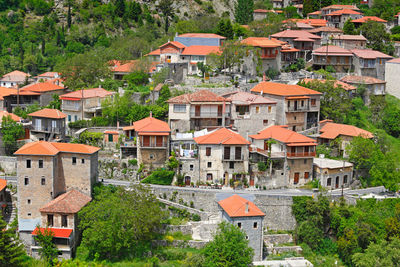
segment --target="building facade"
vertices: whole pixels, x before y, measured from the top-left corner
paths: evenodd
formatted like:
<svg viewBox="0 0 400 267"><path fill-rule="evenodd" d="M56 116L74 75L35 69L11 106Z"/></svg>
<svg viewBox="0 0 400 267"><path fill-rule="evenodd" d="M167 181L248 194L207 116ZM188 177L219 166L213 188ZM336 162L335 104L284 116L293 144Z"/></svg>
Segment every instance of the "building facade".
<svg viewBox="0 0 400 267"><path fill-rule="evenodd" d="M48 109L47 108L28 114L32 119L31 138L35 141L42 141L63 140L65 139L66 129L66 124L65 119L67 115L60 111L56 109Z"/></svg>
<svg viewBox="0 0 400 267"><path fill-rule="evenodd" d="M331 189L336 189L344 187L349 187L352 181L353 175L353 164L348 162L324 158L313 158L313 178L319 180L321 186Z"/></svg>

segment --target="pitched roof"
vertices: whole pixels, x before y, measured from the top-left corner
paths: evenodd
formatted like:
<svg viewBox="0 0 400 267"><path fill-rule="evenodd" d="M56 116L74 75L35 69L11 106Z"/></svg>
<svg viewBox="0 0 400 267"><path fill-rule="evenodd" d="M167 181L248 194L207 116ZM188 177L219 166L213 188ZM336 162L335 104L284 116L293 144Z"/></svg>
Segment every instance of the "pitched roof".
<svg viewBox="0 0 400 267"><path fill-rule="evenodd" d="M351 22L356 23L364 23L368 21L374 21L379 22L386 23L387 21L375 16L364 16L364 17L357 19L351 21Z"/></svg>
<svg viewBox="0 0 400 267"><path fill-rule="evenodd" d="M167 44L171 44L176 47L180 49L182 49L186 47L186 46L181 43L177 41L170 41L158 47L161 49L163 47L169 45Z"/></svg>
<svg viewBox="0 0 400 267"><path fill-rule="evenodd" d="M35 117L40 117L57 119L61 119L66 118L67 115L57 109L50 109L46 108L41 110L28 114L28 116Z"/></svg>
<svg viewBox="0 0 400 267"><path fill-rule="evenodd" d="M220 128L220 129L215 130L205 135L194 138L194 141L198 144L214 144L235 145L247 145L251 143L248 141L243 137L239 134L228 129L224 128Z"/></svg>
<svg viewBox="0 0 400 267"><path fill-rule="evenodd" d="M341 29L332 27L318 27L320 28L315 28L311 30L307 31L311 33L327 32L342 33L343 31Z"/></svg>
<svg viewBox="0 0 400 267"><path fill-rule="evenodd" d="M332 11L329 15L328 13L327 16L331 16L347 14L352 15L350 14L358 15L362 15L361 13L356 11L352 9L340 9L342 10L337 10L333 12Z"/></svg>
<svg viewBox="0 0 400 267"><path fill-rule="evenodd" d="M334 38L332 39L337 40L354 40L367 41L367 40L364 36L360 35L337 35L332 37Z"/></svg>
<svg viewBox="0 0 400 267"><path fill-rule="evenodd" d="M283 143L288 144L294 144L299 143L312 146L316 145L316 141L315 140L298 133L288 129L287 126L283 125L278 125L280 126L275 125L277 126L271 126L259 132L255 135L250 135L250 137L257 140L274 139Z"/></svg>
<svg viewBox="0 0 400 267"><path fill-rule="evenodd" d="M3 179L0 179L0 191L2 191L5 187L6 189L7 184L7 180Z"/></svg>
<svg viewBox="0 0 400 267"><path fill-rule="evenodd" d="M48 228L50 231L54 233L54 237L59 238L69 238L71 235L73 231L73 229L63 228ZM45 232L45 228L38 228L36 227L34 231L33 230L32 235L37 235L38 232L44 233Z"/></svg>
<svg viewBox="0 0 400 267"><path fill-rule="evenodd" d="M97 152L100 148L83 144L63 143L59 143L43 141L37 141L33 142L27 143L15 152L14 155L48 155L53 156L61 152L71 153L90 154Z"/></svg>
<svg viewBox="0 0 400 267"><path fill-rule="evenodd" d="M338 56L351 56L353 55L351 51L347 49L342 48L337 46L332 45L328 45L326 46L322 46L318 48L313 50L312 54L315 55L319 55Z"/></svg>
<svg viewBox="0 0 400 267"><path fill-rule="evenodd" d="M382 52L369 49L352 49L351 52L358 57L368 59L385 58L390 59L394 57L392 57L383 53Z"/></svg>
<svg viewBox="0 0 400 267"><path fill-rule="evenodd" d="M317 10L319 11L315 11L307 14L308 15L321 15L321 11Z"/></svg>
<svg viewBox="0 0 400 267"><path fill-rule="evenodd" d="M249 37L241 41L241 44L243 44L256 47L280 47L281 45L281 43L274 40L272 40L266 37Z"/></svg>
<svg viewBox="0 0 400 267"><path fill-rule="evenodd" d="M274 10L259 9L256 9L252 12L255 13L274 13Z"/></svg>
<svg viewBox="0 0 400 267"><path fill-rule="evenodd" d="M340 81L352 84L382 84L387 82L376 78L367 76L362 76L348 75L340 79L342 80Z"/></svg>
<svg viewBox="0 0 400 267"><path fill-rule="evenodd" d="M20 117L12 113L10 113L6 111L0 111L0 124L1 124L3 117L11 116L11 119L17 122L18 122L22 119Z"/></svg>
<svg viewBox="0 0 400 267"><path fill-rule="evenodd" d="M274 95L285 96L292 96L313 95L320 95L323 93L297 85L292 85L270 82L261 82L251 89L251 92L255 92L257 93Z"/></svg>
<svg viewBox="0 0 400 267"><path fill-rule="evenodd" d="M157 119L150 116L141 120L137 121L133 123L133 129L140 134L142 132L163 133L165 133L165 135L168 135L171 130L167 123L163 121Z"/></svg>
<svg viewBox="0 0 400 267"><path fill-rule="evenodd" d="M350 5L335 5L337 4L328 6L322 8L321 10L332 9L346 9L359 10L356 6Z"/></svg>
<svg viewBox="0 0 400 267"><path fill-rule="evenodd" d="M253 202L246 199L236 194L218 202L219 206L231 217L248 217L261 216L265 216L265 215ZM246 211L246 207L247 205L247 209Z"/></svg>
<svg viewBox="0 0 400 267"><path fill-rule="evenodd" d="M385 63L398 63L396 64L400 63L400 58L397 58L390 60Z"/></svg>
<svg viewBox="0 0 400 267"><path fill-rule="evenodd" d="M276 38L292 38L296 39L298 38L317 39L321 39L321 37L308 32L309 31L295 30L285 30L272 35L271 36L271 37Z"/></svg>
<svg viewBox="0 0 400 267"><path fill-rule="evenodd" d="M84 194L74 189L72 189L66 193L62 194L51 201L39 209L40 212L51 213L62 213L73 214L79 212L85 205L91 201L91 197Z"/></svg>
<svg viewBox="0 0 400 267"><path fill-rule="evenodd" d="M226 37L217 34L211 33L186 33L178 36L179 37L184 37L201 38L211 38L226 39Z"/></svg>
<svg viewBox="0 0 400 267"><path fill-rule="evenodd" d="M161 54L161 50L159 48L155 50L154 50L147 54L146 55L146 56L151 55L160 55Z"/></svg>
<svg viewBox="0 0 400 267"><path fill-rule="evenodd" d="M230 100L233 104L246 104L250 105L259 104L276 104L277 102L268 98L246 92L244 92L240 91L231 95L231 96L226 99Z"/></svg>
<svg viewBox="0 0 400 267"><path fill-rule="evenodd" d="M193 46L186 47L181 54L182 55L208 55L214 53L220 53L221 51L219 46L213 46L195 45L191 45Z"/></svg>
<svg viewBox="0 0 400 267"><path fill-rule="evenodd" d="M0 80L3 81L25 81L26 78L31 76L32 75L16 70L2 76Z"/></svg>
<svg viewBox="0 0 400 267"><path fill-rule="evenodd" d="M61 76L61 74L57 72L47 72L43 73L37 76L38 78L43 77L47 77L56 78Z"/></svg>
<svg viewBox="0 0 400 267"><path fill-rule="evenodd" d="M336 88L340 86L344 89L348 91L352 90L356 90L356 87L352 85L351 85L339 80L328 81L330 82L333 82L335 88ZM323 83L327 82L327 80L321 79L316 79L306 78L301 81L305 83L319 82Z"/></svg>
<svg viewBox="0 0 400 267"><path fill-rule="evenodd" d="M0 100L3 100L4 98L4 96L8 96L13 94L16 93L17 93L17 89L13 88L0 87Z"/></svg>
<svg viewBox="0 0 400 267"><path fill-rule="evenodd" d="M41 93L46 92L60 90L64 89L64 86L60 86L62 85L61 79L56 79L52 80L48 80L44 82L40 82L27 85L21 88L20 91L28 91Z"/></svg>
<svg viewBox="0 0 400 267"><path fill-rule="evenodd" d="M90 89L85 89L76 91L61 95L60 98L61 99L65 99L67 100L73 98L80 99L85 98L83 99L90 98L98 97L102 98L114 94L102 88L92 88Z"/></svg>
<svg viewBox="0 0 400 267"><path fill-rule="evenodd" d="M224 98L210 91L206 90L201 90L193 93L189 93L185 94L175 97L172 98L167 101L169 103L177 103L186 104L194 102L224 102L228 101Z"/></svg>
<svg viewBox="0 0 400 267"><path fill-rule="evenodd" d="M357 137L355 136L360 136L366 138L372 138L373 134L368 131L364 130L352 125L340 124L331 122L327 122L320 130L321 134L319 137L321 138L328 139L334 139L340 135L350 136Z"/></svg>

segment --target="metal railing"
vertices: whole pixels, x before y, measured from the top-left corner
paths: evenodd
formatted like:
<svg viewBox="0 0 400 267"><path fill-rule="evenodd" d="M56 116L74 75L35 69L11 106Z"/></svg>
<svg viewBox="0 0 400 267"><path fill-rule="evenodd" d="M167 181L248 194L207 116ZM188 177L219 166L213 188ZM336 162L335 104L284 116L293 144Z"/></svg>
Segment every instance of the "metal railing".
<svg viewBox="0 0 400 267"><path fill-rule="evenodd" d="M34 124L33 129L33 131L50 132L59 133L61 132L61 129L58 127L53 127L35 126Z"/></svg>
<svg viewBox="0 0 400 267"><path fill-rule="evenodd" d="M221 112L208 112L200 111L202 112L191 111L190 114L191 117L203 118L207 118L222 117L223 115L223 113ZM228 117L230 116L230 112L225 112L225 116Z"/></svg>
<svg viewBox="0 0 400 267"><path fill-rule="evenodd" d="M296 153L291 152L287 152L287 157L314 157L316 156L316 152L294 152Z"/></svg>

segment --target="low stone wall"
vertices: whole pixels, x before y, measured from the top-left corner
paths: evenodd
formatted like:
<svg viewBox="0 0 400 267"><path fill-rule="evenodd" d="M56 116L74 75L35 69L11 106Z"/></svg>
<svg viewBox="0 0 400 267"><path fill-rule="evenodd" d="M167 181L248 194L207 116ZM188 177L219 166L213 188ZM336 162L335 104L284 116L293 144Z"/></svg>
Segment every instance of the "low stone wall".
<svg viewBox="0 0 400 267"><path fill-rule="evenodd" d="M299 254L302 253L302 248L299 246L283 246L281 247L267 247L267 250L268 254L281 254L287 252L295 252Z"/></svg>
<svg viewBox="0 0 400 267"><path fill-rule="evenodd" d="M15 175L17 171L17 161L16 157L0 156L0 170L5 170L4 171L4 174L9 175ZM1 171L0 172L1 175Z"/></svg>
<svg viewBox="0 0 400 267"><path fill-rule="evenodd" d="M173 206L180 209L184 209L193 214L196 214L200 216L201 218L201 220L208 220L209 218L209 214L206 212L202 211L192 208L167 200L160 198L158 198L159 201L169 206Z"/></svg>
<svg viewBox="0 0 400 267"><path fill-rule="evenodd" d="M193 226L189 224L185 224L187 225L169 225L166 227L166 231L173 232L180 232L185 235L192 235L192 228Z"/></svg>
<svg viewBox="0 0 400 267"><path fill-rule="evenodd" d="M263 236L264 242L267 246L270 245L275 245L280 244L293 242L293 240L292 235L288 234L267 234Z"/></svg>
<svg viewBox="0 0 400 267"><path fill-rule="evenodd" d="M203 248L208 242L209 241L197 241L191 240L187 241L181 240L175 240L171 241L163 240L156 240L152 241L152 246L161 246L165 247L168 246L184 248L188 247L192 248L199 249Z"/></svg>

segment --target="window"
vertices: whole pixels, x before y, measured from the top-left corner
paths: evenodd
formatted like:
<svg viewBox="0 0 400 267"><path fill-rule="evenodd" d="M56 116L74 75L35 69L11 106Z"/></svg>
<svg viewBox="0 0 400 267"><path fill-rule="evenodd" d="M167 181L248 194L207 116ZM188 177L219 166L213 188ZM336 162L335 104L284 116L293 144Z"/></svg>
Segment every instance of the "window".
<svg viewBox="0 0 400 267"><path fill-rule="evenodd" d="M249 238L246 234L246 240L250 239Z"/></svg>
<svg viewBox="0 0 400 267"><path fill-rule="evenodd" d="M260 111L260 107L258 106L256 106L256 113L259 113Z"/></svg>
<svg viewBox="0 0 400 267"><path fill-rule="evenodd" d="M27 204L31 204L31 200L29 199L27 199Z"/></svg>
<svg viewBox="0 0 400 267"><path fill-rule="evenodd" d="M244 106L246 105L239 105L241 106L236 106L236 112L240 114L238 115L244 115L244 114L249 112L249 107L248 105Z"/></svg>
<svg viewBox="0 0 400 267"><path fill-rule="evenodd" d="M258 228L258 225L256 221L255 223L254 221L253 226L254 229Z"/></svg>
<svg viewBox="0 0 400 267"><path fill-rule="evenodd" d="M62 222L62 227L68 227L68 219L67 215L62 215L62 220L61 224Z"/></svg>
<svg viewBox="0 0 400 267"><path fill-rule="evenodd" d="M327 186L331 186L331 182L332 180L333 179L329 178L327 180Z"/></svg>
<svg viewBox="0 0 400 267"><path fill-rule="evenodd" d="M241 160L242 156L242 148L240 147L235 147L235 159L237 160Z"/></svg>
<svg viewBox="0 0 400 267"><path fill-rule="evenodd" d="M77 121L78 120L78 116L76 114L74 117L74 121Z"/></svg>
<svg viewBox="0 0 400 267"><path fill-rule="evenodd" d="M237 224L238 228L241 228L242 226L241 222L238 222Z"/></svg>
<svg viewBox="0 0 400 267"><path fill-rule="evenodd" d="M230 147L224 147L224 157L225 161L227 158L229 161L230 157Z"/></svg>
<svg viewBox="0 0 400 267"><path fill-rule="evenodd" d="M31 161L32 160L28 159L26 161L26 168L31 168Z"/></svg>
<svg viewBox="0 0 400 267"><path fill-rule="evenodd" d="M174 104L173 109L174 112L182 112L180 113L186 112L186 105L182 104Z"/></svg>
<svg viewBox="0 0 400 267"><path fill-rule="evenodd" d="M212 162L208 162L207 165L208 168L211 168L212 166Z"/></svg>
<svg viewBox="0 0 400 267"><path fill-rule="evenodd" d="M294 118L295 121L297 119L295 115Z"/></svg>
<svg viewBox="0 0 400 267"><path fill-rule="evenodd" d="M206 147L206 156L211 156L211 147Z"/></svg>
<svg viewBox="0 0 400 267"><path fill-rule="evenodd" d="M75 165L76 165L77 159L76 161L76 157L72 157L72 164Z"/></svg>
<svg viewBox="0 0 400 267"><path fill-rule="evenodd" d="M29 178L25 177L24 182L25 185L29 185Z"/></svg>
<svg viewBox="0 0 400 267"><path fill-rule="evenodd" d="M31 213L28 213L27 216L31 216Z"/></svg>
<svg viewBox="0 0 400 267"><path fill-rule="evenodd" d="M193 165L190 165L190 171L193 171L194 167Z"/></svg>
<svg viewBox="0 0 400 267"><path fill-rule="evenodd" d="M270 106L268 106L268 113L271 113L272 111L272 107Z"/></svg>
<svg viewBox="0 0 400 267"><path fill-rule="evenodd" d="M268 120L263 120L263 124L264 126L268 125Z"/></svg>
<svg viewBox="0 0 400 267"><path fill-rule="evenodd" d="M83 164L85 163L85 159L83 157L81 160L82 165Z"/></svg>
<svg viewBox="0 0 400 267"><path fill-rule="evenodd" d="M303 108L304 104L304 100L301 101L301 105Z"/></svg>
<svg viewBox="0 0 400 267"><path fill-rule="evenodd" d="M304 159L304 164L307 164L307 159Z"/></svg>
<svg viewBox="0 0 400 267"><path fill-rule="evenodd" d="M304 179L308 179L309 177L309 172L305 172L304 175Z"/></svg>
<svg viewBox="0 0 400 267"><path fill-rule="evenodd" d="M287 103L289 109L290 107L290 105L291 101L288 101Z"/></svg>
<svg viewBox="0 0 400 267"><path fill-rule="evenodd" d="M209 181L213 180L213 175L210 173L208 173L207 176L207 181Z"/></svg>
<svg viewBox="0 0 400 267"><path fill-rule="evenodd" d="M44 176L42 176L41 181L41 185L45 185L46 184L46 180L45 180Z"/></svg>
<svg viewBox="0 0 400 267"><path fill-rule="evenodd" d="M182 164L179 164L179 169L181 172L183 167Z"/></svg>
<svg viewBox="0 0 400 267"><path fill-rule="evenodd" d="M345 184L346 184L348 179L348 175L344 175L343 182Z"/></svg>
<svg viewBox="0 0 400 267"><path fill-rule="evenodd" d="M149 157L149 159L154 159L154 154L150 154Z"/></svg>
<svg viewBox="0 0 400 267"><path fill-rule="evenodd" d="M54 216L50 214L47 215L47 220L48 226L53 226L54 222Z"/></svg>
<svg viewBox="0 0 400 267"><path fill-rule="evenodd" d="M38 166L39 168L43 168L43 160L39 160L38 162Z"/></svg>
<svg viewBox="0 0 400 267"><path fill-rule="evenodd" d="M68 122L71 122L71 115L68 115Z"/></svg>
<svg viewBox="0 0 400 267"><path fill-rule="evenodd" d="M311 106L316 106L316 99L311 99Z"/></svg>
<svg viewBox="0 0 400 267"><path fill-rule="evenodd" d="M232 162L229 162L229 167L230 169L234 169L234 162L230 161Z"/></svg>

